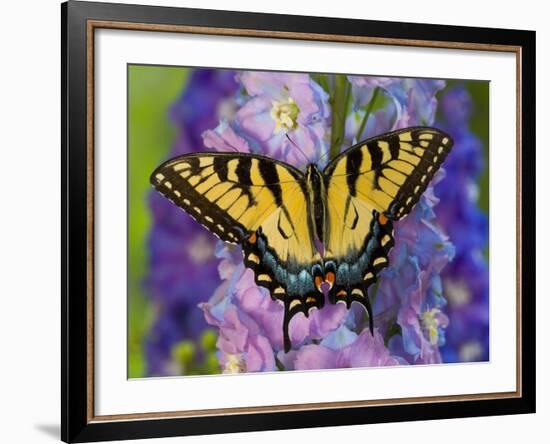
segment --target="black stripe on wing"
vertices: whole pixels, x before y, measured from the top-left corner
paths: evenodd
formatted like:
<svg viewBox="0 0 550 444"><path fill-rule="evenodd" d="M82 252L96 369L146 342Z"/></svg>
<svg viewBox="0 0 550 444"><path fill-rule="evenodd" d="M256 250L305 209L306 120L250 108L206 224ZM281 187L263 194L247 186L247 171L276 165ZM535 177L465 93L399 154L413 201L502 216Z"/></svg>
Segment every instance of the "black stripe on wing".
<svg viewBox="0 0 550 444"><path fill-rule="evenodd" d="M379 191L392 198L387 205L381 204L379 208L389 218L397 220L408 214L413 208L451 150L453 142L449 135L437 129L428 127L412 127L395 131L363 141L346 150L331 161L324 170L325 180L329 183L334 172L341 163L345 162L345 174L349 193L353 196L362 195L363 198L369 199L369 193L358 188L359 177L374 172L372 179L372 190Z"/></svg>

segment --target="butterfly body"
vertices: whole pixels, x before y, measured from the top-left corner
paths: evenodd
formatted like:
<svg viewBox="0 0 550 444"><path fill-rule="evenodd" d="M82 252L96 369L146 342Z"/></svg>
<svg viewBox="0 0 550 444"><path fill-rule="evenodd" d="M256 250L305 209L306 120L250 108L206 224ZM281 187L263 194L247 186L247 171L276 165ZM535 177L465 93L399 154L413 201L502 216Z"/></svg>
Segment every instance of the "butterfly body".
<svg viewBox="0 0 550 444"><path fill-rule="evenodd" d="M323 241L327 221L326 216L326 190L324 177L316 164L309 164L306 170L305 179L311 211L309 212L310 216L310 222L313 236L321 242Z"/></svg>
<svg viewBox="0 0 550 444"><path fill-rule="evenodd" d="M415 127L396 131L361 142L338 155L321 171L316 164L309 164L304 172L285 163L264 156L244 153L193 153L170 160L157 168L151 177L151 182L158 190L224 241L242 245L245 266L253 270L256 284L269 289L271 297L284 305L283 335L285 351L290 351L289 322L298 312L308 316L312 309L321 309L325 303L324 290L328 289L328 300L331 304L343 303L348 307L356 300L368 310L371 333L373 329L373 319L368 294L369 287L376 281L378 273L389 264L388 254L394 244L393 224L411 211L451 148L452 142L449 136L435 128Z"/></svg>

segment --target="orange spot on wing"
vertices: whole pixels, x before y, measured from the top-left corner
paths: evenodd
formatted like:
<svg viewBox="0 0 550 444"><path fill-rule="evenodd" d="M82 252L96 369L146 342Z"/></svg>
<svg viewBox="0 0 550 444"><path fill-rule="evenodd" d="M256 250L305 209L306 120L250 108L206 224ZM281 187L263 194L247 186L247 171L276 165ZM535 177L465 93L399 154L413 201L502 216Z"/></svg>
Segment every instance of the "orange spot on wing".
<svg viewBox="0 0 550 444"><path fill-rule="evenodd" d="M248 242L252 244L256 243L257 239L257 237L256 233L252 233L250 236L249 235Z"/></svg>
<svg viewBox="0 0 550 444"><path fill-rule="evenodd" d="M316 288L320 291L321 291L321 285L323 280L322 280L321 276L315 276L314 280Z"/></svg>
<svg viewBox="0 0 550 444"><path fill-rule="evenodd" d="M325 276L325 282L327 282L330 286L331 288L334 284L335 280L335 274L332 272L328 272Z"/></svg>
<svg viewBox="0 0 550 444"><path fill-rule="evenodd" d="M383 225L384 225L388 222L388 218L383 214L381 213L378 218L379 222Z"/></svg>

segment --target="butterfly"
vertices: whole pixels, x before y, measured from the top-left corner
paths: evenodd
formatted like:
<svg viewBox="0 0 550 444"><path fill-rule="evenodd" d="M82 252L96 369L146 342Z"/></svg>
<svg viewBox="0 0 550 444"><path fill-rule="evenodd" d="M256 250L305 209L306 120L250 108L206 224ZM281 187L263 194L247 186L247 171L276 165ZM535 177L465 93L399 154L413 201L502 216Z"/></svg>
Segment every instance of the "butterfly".
<svg viewBox="0 0 550 444"><path fill-rule="evenodd" d="M355 300L364 306L368 314L371 335L373 331L373 316L368 294L369 287L376 282L378 273L389 264L388 255L394 244L393 223L409 214L454 145L451 137L438 129L427 127L411 127L391 132L360 142L337 155L321 170L314 164L309 164L304 172L286 163L259 154L214 152L201 152L182 155L160 165L151 175L151 183L159 191L223 241L241 245L245 265L253 270L256 284L268 289L272 299L280 301L284 307L283 332L285 353L290 350L289 323L293 316L302 312L307 318L312 309L320 309L326 304L323 290L327 290L330 304L343 303L349 308Z"/></svg>

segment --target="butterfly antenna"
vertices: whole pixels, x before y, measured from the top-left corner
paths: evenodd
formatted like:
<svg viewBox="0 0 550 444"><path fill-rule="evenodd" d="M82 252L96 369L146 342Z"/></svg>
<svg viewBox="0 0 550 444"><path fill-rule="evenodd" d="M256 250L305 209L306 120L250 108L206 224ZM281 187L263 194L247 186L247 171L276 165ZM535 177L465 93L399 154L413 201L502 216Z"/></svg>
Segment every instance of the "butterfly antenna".
<svg viewBox="0 0 550 444"><path fill-rule="evenodd" d="M330 149L328 149L325 153L320 156L319 157L316 161L316 163L318 163L330 154Z"/></svg>
<svg viewBox="0 0 550 444"><path fill-rule="evenodd" d="M310 161L309 157L305 154L303 150L289 137L288 133L285 133L286 138L290 141L291 144L295 146L304 157L306 161L306 163L309 163Z"/></svg>

